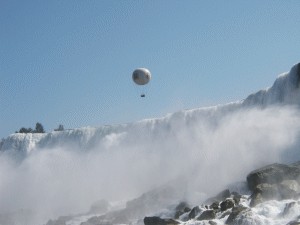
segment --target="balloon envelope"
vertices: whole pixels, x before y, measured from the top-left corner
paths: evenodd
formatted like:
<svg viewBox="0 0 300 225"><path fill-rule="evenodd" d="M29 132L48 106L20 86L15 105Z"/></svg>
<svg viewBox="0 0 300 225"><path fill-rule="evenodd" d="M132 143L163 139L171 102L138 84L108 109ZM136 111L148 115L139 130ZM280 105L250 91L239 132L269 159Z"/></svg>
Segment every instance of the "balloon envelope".
<svg viewBox="0 0 300 225"><path fill-rule="evenodd" d="M149 70L145 68L139 68L135 70L134 71L132 75L132 78L134 82L138 85L143 85L147 84L150 80L151 78L151 74Z"/></svg>

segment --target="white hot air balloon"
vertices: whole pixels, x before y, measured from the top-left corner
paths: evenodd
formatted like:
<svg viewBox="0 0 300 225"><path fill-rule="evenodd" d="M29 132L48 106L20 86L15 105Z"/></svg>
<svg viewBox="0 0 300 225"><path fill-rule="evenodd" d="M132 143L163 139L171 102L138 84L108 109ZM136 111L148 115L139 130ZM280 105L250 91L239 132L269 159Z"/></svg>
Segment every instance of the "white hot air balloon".
<svg viewBox="0 0 300 225"><path fill-rule="evenodd" d="M138 68L133 71L132 78L134 82L138 85L146 85L151 79L151 74L149 70L145 68ZM145 94L143 93L142 92L141 97L145 97Z"/></svg>

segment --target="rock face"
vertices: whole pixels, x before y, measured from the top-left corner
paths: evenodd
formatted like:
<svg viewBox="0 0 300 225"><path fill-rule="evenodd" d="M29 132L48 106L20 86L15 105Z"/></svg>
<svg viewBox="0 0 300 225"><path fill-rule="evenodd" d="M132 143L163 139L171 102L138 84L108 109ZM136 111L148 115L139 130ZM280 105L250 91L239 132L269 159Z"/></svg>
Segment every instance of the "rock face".
<svg viewBox="0 0 300 225"><path fill-rule="evenodd" d="M299 183L300 171L299 165L297 164L286 165L282 164L272 164L256 170L251 172L247 177L248 187L252 191L251 200L250 206L253 207L262 202L269 200L273 200L294 199L298 198L300 193L300 187Z"/></svg>
<svg viewBox="0 0 300 225"><path fill-rule="evenodd" d="M233 199L226 199L225 201L221 202L220 206L221 210L222 211L226 211L228 209L233 208L235 203Z"/></svg>
<svg viewBox="0 0 300 225"><path fill-rule="evenodd" d="M247 177L248 186L251 191L253 191L258 185L263 183L274 184L278 184L285 180L298 180L300 176L300 168L296 166L292 165L288 165L280 164L275 163L251 172Z"/></svg>
<svg viewBox="0 0 300 225"><path fill-rule="evenodd" d="M213 210L207 210L202 213L201 214L198 218L198 220L210 220L215 219L216 215L216 212Z"/></svg>
<svg viewBox="0 0 300 225"><path fill-rule="evenodd" d="M234 207L232 210L232 211L226 221L226 224L230 225L234 224L235 221L238 215L245 211L250 210L247 207L239 206L238 207Z"/></svg>

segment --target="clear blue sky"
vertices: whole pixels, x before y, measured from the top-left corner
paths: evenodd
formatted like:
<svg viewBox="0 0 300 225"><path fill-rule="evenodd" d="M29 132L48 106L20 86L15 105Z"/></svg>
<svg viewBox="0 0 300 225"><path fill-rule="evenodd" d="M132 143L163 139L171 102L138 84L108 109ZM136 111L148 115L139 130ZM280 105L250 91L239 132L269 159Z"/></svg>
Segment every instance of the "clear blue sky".
<svg viewBox="0 0 300 225"><path fill-rule="evenodd" d="M45 1L0 0L0 138L8 135L23 127L35 127L35 122L42 122L46 131L50 131L62 124L67 128L125 123L145 118L160 117L176 110L221 104L243 99L249 94L271 85L279 73L289 70L292 65L300 61L300 1L296 0L279 1L201 0L188 1L168 0L134 1L112 0L66 1L57 0ZM147 67L152 73L153 80L146 88L146 98L139 98L141 90L134 85L131 79L131 72L138 67Z"/></svg>

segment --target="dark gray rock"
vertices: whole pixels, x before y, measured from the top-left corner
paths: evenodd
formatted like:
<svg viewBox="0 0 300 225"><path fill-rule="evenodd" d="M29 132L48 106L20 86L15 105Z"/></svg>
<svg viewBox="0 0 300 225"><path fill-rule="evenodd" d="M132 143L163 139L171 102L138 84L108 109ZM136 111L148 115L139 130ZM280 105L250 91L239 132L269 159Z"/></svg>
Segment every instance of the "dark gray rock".
<svg viewBox="0 0 300 225"><path fill-rule="evenodd" d="M224 211L219 218L221 219L225 218L225 217L230 215L232 211Z"/></svg>
<svg viewBox="0 0 300 225"><path fill-rule="evenodd" d="M231 195L236 205L238 205L240 201L240 200L242 197L242 195L236 192L232 192Z"/></svg>
<svg viewBox="0 0 300 225"><path fill-rule="evenodd" d="M256 206L256 205L265 201L272 200L294 199L296 199L299 197L299 184L294 180L285 180L278 184L274 184L262 183L256 186L251 196L251 200L250 205L252 207Z"/></svg>
<svg viewBox="0 0 300 225"><path fill-rule="evenodd" d="M262 202L275 199L280 199L280 196L277 185L275 184L262 183L262 184L257 185L253 192L252 196L251 194L251 199L250 206L253 207Z"/></svg>
<svg viewBox="0 0 300 225"><path fill-rule="evenodd" d="M188 203L183 201L184 202L180 202L176 207L175 210L178 211L184 211L188 209L186 208L190 208L190 207Z"/></svg>
<svg viewBox="0 0 300 225"><path fill-rule="evenodd" d="M184 202L182 202L178 204L175 209L175 213L174 218L177 219L182 215L185 213L190 212L191 210L188 204L189 203Z"/></svg>
<svg viewBox="0 0 300 225"><path fill-rule="evenodd" d="M219 204L219 202L214 202L208 207L211 209L215 210L219 210L220 209Z"/></svg>
<svg viewBox="0 0 300 225"><path fill-rule="evenodd" d="M201 210L200 210L199 206L195 206L197 207L194 207L191 211L188 216L190 218L188 219L193 219L200 214Z"/></svg>
<svg viewBox="0 0 300 225"><path fill-rule="evenodd" d="M227 199L225 200L220 203L220 207L222 212L227 210L228 209L233 208L235 203L233 199Z"/></svg>
<svg viewBox="0 0 300 225"><path fill-rule="evenodd" d="M285 180L278 185L278 189L280 193L281 199L294 199L298 198L300 189L298 182L294 180Z"/></svg>
<svg viewBox="0 0 300 225"><path fill-rule="evenodd" d="M235 220L240 213L244 212L249 210L249 208L241 206L236 206L238 207L234 207L232 210L232 211L226 221L225 224L230 225L236 224L235 223L234 224Z"/></svg>
<svg viewBox="0 0 300 225"><path fill-rule="evenodd" d="M211 220L216 218L216 214L214 210L207 210L201 213L201 215L196 219L201 220Z"/></svg>
<svg viewBox="0 0 300 225"><path fill-rule="evenodd" d="M292 180L296 180L299 178L300 174L300 168L296 166L290 165L292 166L281 164L276 163L261 168L253 171L247 176L247 181L249 189L252 191L257 187L257 185L264 183L273 184L278 184L285 180L291 179Z"/></svg>

